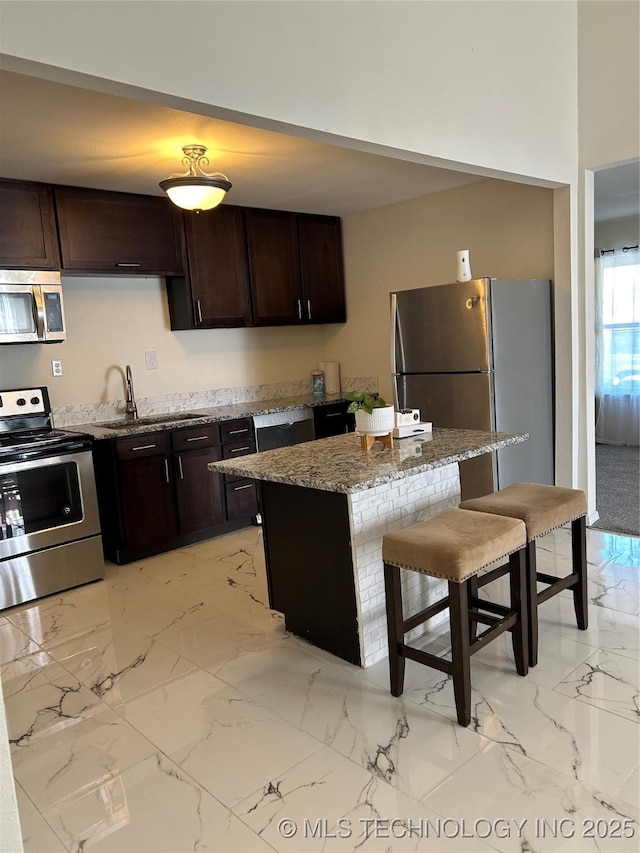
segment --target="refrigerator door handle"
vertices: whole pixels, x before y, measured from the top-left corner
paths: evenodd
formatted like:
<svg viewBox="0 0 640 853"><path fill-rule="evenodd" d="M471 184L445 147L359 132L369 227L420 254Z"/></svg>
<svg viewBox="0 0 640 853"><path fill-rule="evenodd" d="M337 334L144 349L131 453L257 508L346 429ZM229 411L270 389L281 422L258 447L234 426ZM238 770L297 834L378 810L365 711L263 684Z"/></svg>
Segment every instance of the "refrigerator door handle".
<svg viewBox="0 0 640 853"><path fill-rule="evenodd" d="M390 358L391 372L393 383L393 389L394 407L397 411L399 407L398 403L397 380L396 350L397 318L397 294L392 292L390 295L390 328L391 332L390 337Z"/></svg>

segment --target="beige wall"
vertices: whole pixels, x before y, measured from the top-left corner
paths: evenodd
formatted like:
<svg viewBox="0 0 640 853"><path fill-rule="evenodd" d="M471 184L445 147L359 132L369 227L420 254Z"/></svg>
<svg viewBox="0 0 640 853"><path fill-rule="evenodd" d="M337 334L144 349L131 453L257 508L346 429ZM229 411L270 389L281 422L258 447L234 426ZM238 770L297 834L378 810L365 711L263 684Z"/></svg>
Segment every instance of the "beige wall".
<svg viewBox="0 0 640 853"><path fill-rule="evenodd" d="M45 346L21 345L0 347L0 387L48 384L54 406L123 399L122 371L127 363L132 365L137 395L141 397L219 388L264 384L307 377L324 356L325 327L200 330L174 332L170 330L164 281L158 278L93 278L63 277L68 339L60 344ZM148 372L144 354L146 350L156 350L160 368ZM52 358L63 360L64 377L53 378L51 372Z"/></svg>
<svg viewBox="0 0 640 853"><path fill-rule="evenodd" d="M343 219L348 319L347 325L327 327L326 349L330 357L341 362L350 375L378 375L381 394L391 399L389 340L389 295L391 291L456 281L456 251L469 248L472 274L476 277L485 276L508 278L554 278L554 253L553 191L504 181L484 180L458 189L350 216Z"/></svg>

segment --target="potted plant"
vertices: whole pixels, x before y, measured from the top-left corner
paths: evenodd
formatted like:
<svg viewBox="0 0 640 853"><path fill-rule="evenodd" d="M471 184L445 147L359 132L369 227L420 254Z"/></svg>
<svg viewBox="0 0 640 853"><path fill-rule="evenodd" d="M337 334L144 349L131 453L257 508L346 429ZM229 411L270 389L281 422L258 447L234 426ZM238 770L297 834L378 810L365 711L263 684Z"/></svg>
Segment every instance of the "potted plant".
<svg viewBox="0 0 640 853"><path fill-rule="evenodd" d="M391 433L394 427L394 405L387 405L385 400L376 393L353 391L346 394L345 399L351 402L347 409L347 413L355 413L356 430L360 434L377 436Z"/></svg>

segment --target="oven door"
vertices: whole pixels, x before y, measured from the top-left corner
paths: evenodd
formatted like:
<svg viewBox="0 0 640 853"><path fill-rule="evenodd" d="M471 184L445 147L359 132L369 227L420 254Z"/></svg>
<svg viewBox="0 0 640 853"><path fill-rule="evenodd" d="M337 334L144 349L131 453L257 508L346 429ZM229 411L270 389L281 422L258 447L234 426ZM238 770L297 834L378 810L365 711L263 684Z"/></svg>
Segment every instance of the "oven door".
<svg viewBox="0 0 640 853"><path fill-rule="evenodd" d="M0 561L6 559L99 534L100 526L91 451L87 450L26 461L16 461L0 464Z"/></svg>

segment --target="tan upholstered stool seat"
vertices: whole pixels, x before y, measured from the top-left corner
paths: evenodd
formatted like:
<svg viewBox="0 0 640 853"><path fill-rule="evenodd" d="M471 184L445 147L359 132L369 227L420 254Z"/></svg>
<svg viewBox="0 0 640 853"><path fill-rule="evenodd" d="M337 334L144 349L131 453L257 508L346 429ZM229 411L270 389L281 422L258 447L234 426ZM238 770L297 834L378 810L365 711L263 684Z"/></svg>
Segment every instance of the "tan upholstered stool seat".
<svg viewBox="0 0 640 853"><path fill-rule="evenodd" d="M386 534L383 538L383 559L385 563L420 572L432 576L458 582L465 580L492 563L505 557L526 545L526 531L523 522L514 518L453 508L445 511L432 518L399 531Z"/></svg>
<svg viewBox="0 0 640 853"><path fill-rule="evenodd" d="M585 515L587 511L586 497L584 491L547 485L527 483L516 483L489 495L460 502L460 508L518 518L525 522L527 530L527 537L529 541Z"/></svg>
<svg viewBox="0 0 640 853"><path fill-rule="evenodd" d="M406 658L452 675L457 718L461 726L468 726L471 719L470 659L473 654L504 632L511 632L516 670L521 676L528 673L528 638L525 552L527 547L526 528L522 521L514 518L453 508L425 521L383 536L383 554L391 694L396 697L402 695ZM448 594L405 619L403 612L401 570L408 570L447 580ZM448 608L451 645L451 659L436 656L405 641L408 634L444 610ZM504 558L509 559L506 571L510 574L509 603L505 605L480 598L473 584L480 570ZM476 633L478 624L488 626L481 634Z"/></svg>
<svg viewBox="0 0 640 853"><path fill-rule="evenodd" d="M586 524L587 502L585 493L579 490L533 483L515 483L492 494L464 501L460 504L461 508L481 514L500 515L521 519L526 524L527 538L526 560L528 596L529 666L537 665L538 647L538 606L565 589L572 590L577 626L581 630L588 628L588 599L586 545ZM572 549L572 574L560 578L537 570L536 559L536 541L538 537L569 523L571 524ZM470 581L474 594L482 581L475 579ZM544 583L547 587L540 591L537 586Z"/></svg>

